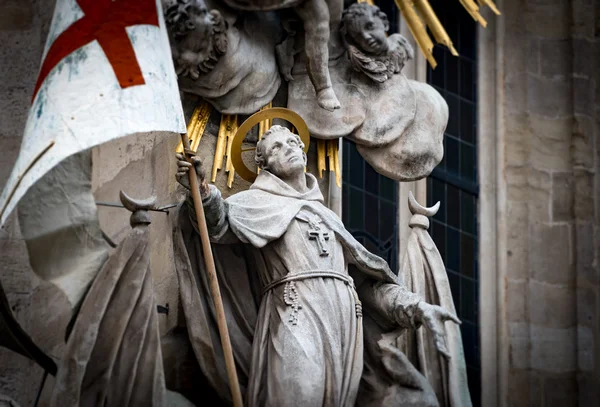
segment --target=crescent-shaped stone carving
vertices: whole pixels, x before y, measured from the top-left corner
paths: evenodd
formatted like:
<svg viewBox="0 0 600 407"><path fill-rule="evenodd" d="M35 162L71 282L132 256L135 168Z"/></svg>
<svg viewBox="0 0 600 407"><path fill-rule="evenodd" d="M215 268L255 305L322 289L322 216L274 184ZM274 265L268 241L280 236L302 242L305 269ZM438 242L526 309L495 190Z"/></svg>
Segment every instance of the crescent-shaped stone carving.
<svg viewBox="0 0 600 407"><path fill-rule="evenodd" d="M440 202L438 201L434 206L430 207L425 207L419 204L413 195L412 191L409 191L409 209L412 215L418 214L423 215L429 217L433 217L438 211L440 207Z"/></svg>

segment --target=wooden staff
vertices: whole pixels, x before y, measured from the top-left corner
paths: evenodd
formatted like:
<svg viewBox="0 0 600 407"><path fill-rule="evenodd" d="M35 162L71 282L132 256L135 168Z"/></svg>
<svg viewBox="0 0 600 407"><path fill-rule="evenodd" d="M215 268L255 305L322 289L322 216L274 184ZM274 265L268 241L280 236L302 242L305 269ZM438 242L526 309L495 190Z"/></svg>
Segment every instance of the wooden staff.
<svg viewBox="0 0 600 407"><path fill-rule="evenodd" d="M234 360L230 338L227 326L223 304L217 277L215 264L213 256L199 187L199 183L194 165L189 154L190 148L189 139L187 133L183 133L181 136L186 158L192 166L188 172L190 188L194 204L202 245L210 291L213 299L218 327L225 359L226 366L234 407L242 407L243 403Z"/></svg>

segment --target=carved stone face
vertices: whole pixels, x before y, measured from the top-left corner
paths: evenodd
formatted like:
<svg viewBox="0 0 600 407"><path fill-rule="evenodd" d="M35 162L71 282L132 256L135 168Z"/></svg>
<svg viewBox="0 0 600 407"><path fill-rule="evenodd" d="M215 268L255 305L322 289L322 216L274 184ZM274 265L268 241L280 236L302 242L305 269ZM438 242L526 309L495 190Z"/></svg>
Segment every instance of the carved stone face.
<svg viewBox="0 0 600 407"><path fill-rule="evenodd" d="M263 153L265 159L265 163L264 167L268 169L272 174L284 179L299 172L303 172L306 164L306 157L296 135L287 130L277 131L271 134L260 142L260 147Z"/></svg>
<svg viewBox="0 0 600 407"><path fill-rule="evenodd" d="M386 34L387 26L382 19L370 10L367 11L355 17L355 20L348 29L348 34L351 38L361 50L368 54L378 55L387 52L388 48L387 38Z"/></svg>

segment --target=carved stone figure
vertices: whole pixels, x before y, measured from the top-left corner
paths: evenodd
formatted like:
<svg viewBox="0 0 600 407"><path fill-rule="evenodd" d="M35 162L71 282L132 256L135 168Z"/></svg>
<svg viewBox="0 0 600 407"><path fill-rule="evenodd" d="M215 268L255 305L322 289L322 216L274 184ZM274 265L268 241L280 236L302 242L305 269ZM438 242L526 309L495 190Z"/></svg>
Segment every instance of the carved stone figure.
<svg viewBox="0 0 600 407"><path fill-rule="evenodd" d="M402 70L406 61L414 57L414 52L409 42L401 34L393 34L388 37L386 34L389 29L389 23L386 15L377 8L366 3L356 3L343 12L342 23L340 29L343 40L347 48L351 65L357 71L362 72L375 82L384 82Z"/></svg>
<svg viewBox="0 0 600 407"><path fill-rule="evenodd" d="M280 28L278 21L265 13L233 13L229 8L222 11L214 8L209 11L203 0L169 0L162 3L170 38L173 58L180 89L185 92L201 96L215 106L223 114L248 114L253 113L273 100L280 86L281 81L274 50L279 37Z"/></svg>
<svg viewBox="0 0 600 407"><path fill-rule="evenodd" d="M325 139L347 137L355 141L359 152L378 172L396 180L405 181L415 180L427 176L443 157L443 135L448 119L448 107L441 95L428 84L407 79L401 72L405 62L413 56L413 51L406 39L398 34L386 35L389 25L387 17L375 6L363 3L352 5L344 11L341 27L342 40L347 48L347 54L335 60L330 68L334 88L343 105L339 111L329 112L316 108L306 70L298 62L292 71L294 79L289 85L288 107L297 112L305 119L313 137Z"/></svg>
<svg viewBox="0 0 600 407"><path fill-rule="evenodd" d="M314 176L304 172L306 158L300 138L282 126L272 126L257 144L256 161L261 171L251 188L223 200L218 189L206 183L199 159L193 158L202 183L200 188L216 260L235 357L247 406L275 405L279 406L438 405L435 396L427 382L383 333L399 329L415 329L423 324L433 337L436 349L446 355L444 321L459 322L455 316L442 308L428 304L403 286L384 260L367 251L345 228L338 217L322 204L323 198ZM214 337L215 327L203 273L194 213L183 210L180 219L181 233L176 233L175 243L182 302L191 342L200 365L212 386L222 395L228 394L220 346ZM188 189L187 173L192 166L179 155L177 180ZM349 275L348 264L354 264L358 271Z"/></svg>

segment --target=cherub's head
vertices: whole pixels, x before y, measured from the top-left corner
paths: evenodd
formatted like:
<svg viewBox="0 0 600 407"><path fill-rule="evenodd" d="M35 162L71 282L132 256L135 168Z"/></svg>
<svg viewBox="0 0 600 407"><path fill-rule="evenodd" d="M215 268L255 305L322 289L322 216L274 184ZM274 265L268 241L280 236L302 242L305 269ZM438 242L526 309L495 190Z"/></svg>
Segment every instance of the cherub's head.
<svg viewBox="0 0 600 407"><path fill-rule="evenodd" d="M389 23L386 14L381 11L377 6L370 5L366 3L355 3L348 8L343 12L342 19L341 32L344 39L348 44L355 45L365 53L373 55L380 55L388 51L388 45L386 33L389 29Z"/></svg>
<svg viewBox="0 0 600 407"><path fill-rule="evenodd" d="M168 31L172 38L171 45L174 62L178 75L189 76L193 79L197 79L201 73L209 72L213 68L219 57L225 53L227 48L227 41L226 34L227 26L225 21L217 10L208 10L203 0L163 0L163 5Z"/></svg>
<svg viewBox="0 0 600 407"><path fill-rule="evenodd" d="M305 146L298 134L293 133L288 129L282 126L274 125L262 136L261 140L257 143L255 160L259 168L266 170L283 179L287 178L298 172L303 172L306 165L307 159L304 149Z"/></svg>

